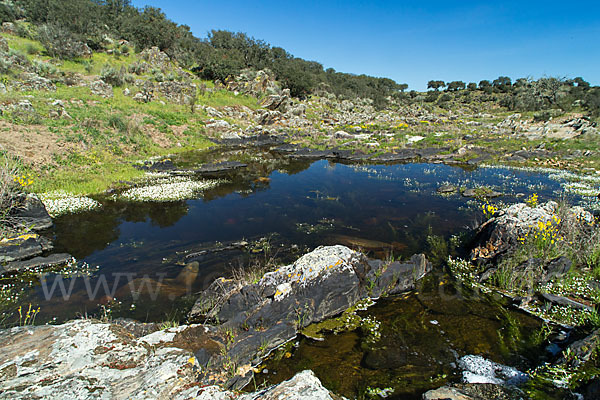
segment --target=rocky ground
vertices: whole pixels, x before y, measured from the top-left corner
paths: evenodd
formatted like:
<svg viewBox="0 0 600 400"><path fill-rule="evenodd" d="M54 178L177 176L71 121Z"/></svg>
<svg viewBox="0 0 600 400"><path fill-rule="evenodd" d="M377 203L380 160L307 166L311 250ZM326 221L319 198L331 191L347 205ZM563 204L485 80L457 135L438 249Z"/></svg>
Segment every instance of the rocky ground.
<svg viewBox="0 0 600 400"><path fill-rule="evenodd" d="M318 248L288 265L267 273L255 282L220 278L200 294L188 318L199 323L166 328L157 323L147 324L122 319L108 322L87 319L71 321L61 325L29 326L0 330L0 360L1 392L8 398L46 398L66 395L81 398L191 398L253 399L258 398L337 399L336 395L326 390L312 372L304 371L290 380L276 386L242 395L235 391L251 382L257 367L269 353L302 333L310 336L319 332L306 327L336 316L364 301L411 290L419 279L430 271L432 266L423 255L417 255L403 263L368 259L360 253L340 245ZM521 239L541 225L552 224L560 210L555 202L536 205L521 203L497 211L474 232L469 267L450 261L450 265L457 279L482 290L499 290L513 298L515 305L530 313L550 318L549 314L539 314L540 308L549 311L554 304L590 313L589 303L595 304L597 298L584 296L567 288L558 293L546 284L565 276L571 265L554 256L549 261L528 259L523 270L517 268L510 280L517 281L522 273L532 278L525 287L501 287L490 277L524 245ZM551 340L557 355L554 362L527 374L475 356L465 356L458 362L465 383L446 386L423 394L425 399L448 399L527 398L533 393L531 385L539 381L563 379L558 388L577 386L587 399L597 396L597 378L593 379L598 361L599 334L597 330L576 341L565 338ZM578 221L587 227L594 218L580 207L569 207L560 214L571 225ZM575 337L583 332L564 325ZM534 275L525 268L535 262ZM598 285L594 280L588 280L587 285ZM565 390L563 395L569 398L571 391Z"/></svg>
<svg viewBox="0 0 600 400"><path fill-rule="evenodd" d="M256 283L219 279L199 297L190 314L190 319L203 320L204 324L186 325L161 330L160 324L143 324L135 321L119 320L109 323L90 320L77 320L54 326L29 326L0 330L0 346L3 350L0 359L1 391L6 398L47 398L51 397L102 398L239 398L236 394L219 387L241 388L250 382L255 368L269 352L295 337L302 328L339 314L364 299L387 293L394 294L414 288L415 282L432 268L423 255L414 256L409 263L390 262L385 264L367 259L361 254L343 246L320 247L292 264L266 274ZM241 397L249 399L262 398L335 399L310 371L306 371L275 387Z"/></svg>
<svg viewBox="0 0 600 400"><path fill-rule="evenodd" d="M21 196L15 216L20 225L0 242L0 275L49 268L70 261L69 254L52 254L52 241L40 235L58 214L96 207L89 195L102 192L142 199L158 195L159 183L140 180L147 173L165 174L179 180L167 182L184 198L195 193L185 171L177 169L167 154L210 145L232 149L269 147L274 153L291 160L327 159L351 163L440 162L472 167L485 163L558 168L583 174L572 190L595 196L600 165L596 122L579 113L564 114L539 122L532 115L511 113L475 101L445 109L428 103L391 100L388 109L376 110L368 99L343 100L325 92L301 100L289 97L268 71L248 71L226 82L201 82L156 48L119 58L112 53L92 54L88 68L18 51L27 43L6 32L0 40L0 56L13 67L0 84L1 129L0 148L20 158L36 182L26 189L39 195ZM317 248L294 263L264 275L257 282L217 279L198 299L189 316L193 324L164 329L157 325L124 320L109 322L78 320L55 326L27 326L0 330L0 393L7 398L94 398L253 399L260 398L335 399L309 370L275 387L242 395L235 391L250 382L256 366L273 350L300 334L317 334L305 328L348 310L362 301L409 290L432 266L422 254L402 263L371 260L343 245ZM597 245L595 218L587 210L531 200L492 212L467 246L469 258L447 262L457 278L480 290L497 290L514 299L515 305L571 330L583 337L564 341L553 364L542 368L532 377L579 389L588 398L597 398L598 339L596 306L600 284L593 274ZM495 373L504 367L464 359L463 371L487 378L449 386L424 394L425 399L520 398L528 388ZM195 167L192 172L206 178L205 185L217 185L222 173L247 167L242 161L221 160ZM87 177L107 175L107 179L87 187ZM491 198L496 194L475 192L463 195ZM453 192L459 188L440 187L440 193ZM115 68L103 71L100 59Z"/></svg>

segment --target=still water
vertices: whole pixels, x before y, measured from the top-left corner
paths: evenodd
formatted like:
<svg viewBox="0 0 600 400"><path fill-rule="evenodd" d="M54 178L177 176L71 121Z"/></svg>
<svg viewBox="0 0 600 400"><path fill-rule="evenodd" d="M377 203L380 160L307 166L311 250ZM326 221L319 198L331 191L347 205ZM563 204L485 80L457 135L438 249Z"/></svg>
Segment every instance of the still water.
<svg viewBox="0 0 600 400"><path fill-rule="evenodd" d="M439 195L436 190L447 183L460 188L488 187L504 194L491 201L509 203L535 192L542 200L562 197L561 184L542 174L498 168L465 169L439 164L349 165L324 161L292 161L267 152L232 151L228 153L208 152L183 154L172 160L177 167L190 169L207 162L234 160L246 163L247 167L218 176L227 182L190 200L164 203L118 201L108 195L97 199L103 204L101 209L57 218L51 233L57 251L71 253L78 261L76 265L59 273L49 273L41 281L38 275L1 278L2 289L12 291L11 301L0 303L5 313L27 304L41 308L35 323L58 322L81 316L134 318L143 321L183 321L197 294L216 278L259 261L273 260L286 264L320 245L345 244L376 258L400 258L424 251L437 263L436 271L424 279L417 291L382 300L361 314L380 323L380 338L374 342L360 329L327 335L322 342L303 338L272 355L256 382L278 383L307 368L312 369L328 388L346 396L367 398L371 388L389 389L398 398L417 398L426 390L457 379L456 361L464 354L478 354L495 361L525 369L540 360L543 328L536 319L505 307L492 297L460 288L442 271L442 259L432 250L430 237L442 238L449 243L481 222L481 201L463 197L458 193Z"/></svg>
<svg viewBox="0 0 600 400"><path fill-rule="evenodd" d="M443 196L435 191L440 185L449 184L464 188L488 186L505 195L492 201L512 202L519 196L537 192L542 200L546 197L557 197L561 185L539 174L501 169L484 169L468 170L440 164L348 165L324 161L292 161L274 156L267 152L257 154L229 153L188 153L173 160L175 164L189 168L204 162L237 159L249 166L222 176L227 183L198 195L197 199L164 203L115 201L108 196L98 199L104 206L99 210L64 216L57 219L52 233L57 251L71 253L79 261L74 273L84 269L87 275L48 274L44 284L35 279L21 283L19 304L31 303L41 308L37 322L60 321L83 315L93 316L104 315L130 317L145 321L179 320L194 301L194 293L204 288L218 276L228 275L232 269L247 265L252 257L275 258L282 262L289 262L319 245L342 244L361 249L372 257L404 257L429 250L428 237L435 235L448 239L474 227L481 218L480 201L466 198L457 193ZM183 266L197 260L192 270Z"/></svg>

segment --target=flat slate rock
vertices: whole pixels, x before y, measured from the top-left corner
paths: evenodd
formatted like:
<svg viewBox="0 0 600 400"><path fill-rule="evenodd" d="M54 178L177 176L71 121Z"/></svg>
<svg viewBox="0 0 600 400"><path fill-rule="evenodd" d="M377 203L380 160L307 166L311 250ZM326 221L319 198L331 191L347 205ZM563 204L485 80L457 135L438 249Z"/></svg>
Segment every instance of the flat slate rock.
<svg viewBox="0 0 600 400"><path fill-rule="evenodd" d="M447 148L424 148L422 149L416 149L415 151L418 156L424 159L434 158L440 153L449 149Z"/></svg>
<svg viewBox="0 0 600 400"><path fill-rule="evenodd" d="M490 159L491 159L491 156L489 155L481 155L481 156L471 159L467 161L467 164L472 165L477 165L481 163Z"/></svg>
<svg viewBox="0 0 600 400"><path fill-rule="evenodd" d="M594 309L592 307L568 298L567 297L559 296L548 293L541 293L542 298L550 302L555 304L567 306L577 309L581 309L591 311Z"/></svg>
<svg viewBox="0 0 600 400"><path fill-rule="evenodd" d="M219 144L225 145L231 147L263 147L279 145L285 142L285 137L281 136L273 135L259 135L253 136L246 137L216 140L215 142Z"/></svg>
<svg viewBox="0 0 600 400"><path fill-rule="evenodd" d="M297 146L292 144L284 144L273 149L273 151L281 153L293 153L298 151L301 149Z"/></svg>
<svg viewBox="0 0 600 400"><path fill-rule="evenodd" d="M319 150L305 149L301 149L297 151L290 154L290 157L294 158L303 159L316 159L335 158L334 152L331 150Z"/></svg>
<svg viewBox="0 0 600 400"><path fill-rule="evenodd" d="M46 268L65 264L71 261L73 258L70 254L64 253L55 253L57 254L52 254L46 257L35 257L27 260L10 262L3 266L0 266L0 275L7 273L19 271L26 269Z"/></svg>
<svg viewBox="0 0 600 400"><path fill-rule="evenodd" d="M402 149L395 153L387 153L371 158L372 161L379 162L389 162L408 161L416 159L419 156L416 150L410 149Z"/></svg>
<svg viewBox="0 0 600 400"><path fill-rule="evenodd" d="M247 164L235 161L225 161L220 163L212 164L205 164L198 168L193 171L196 173L202 174L207 173L216 173L225 172L247 167Z"/></svg>
<svg viewBox="0 0 600 400"><path fill-rule="evenodd" d="M53 223L43 203L34 195L28 195L24 200L22 206L17 208L12 212L12 216L18 220L19 224L31 230L36 231L44 230L52 227Z"/></svg>
<svg viewBox="0 0 600 400"><path fill-rule="evenodd" d="M16 239L4 244L0 244L0 263L2 263L18 261L37 256L42 254L43 251L42 244L38 238L31 237L25 240Z"/></svg>
<svg viewBox="0 0 600 400"><path fill-rule="evenodd" d="M193 320L218 320L222 327L234 329L238 333L227 354L236 359L239 365L254 364L264 355L259 349L270 351L294 337L299 329L342 313L362 299L370 297L379 298L383 293L394 294L415 288L415 282L431 270L432 266L423 255L415 255L406 263L394 262L384 268L381 261L370 261L362 254L341 245L320 247L304 255L291 264L265 274L258 282L241 287L233 280L217 279L199 296L188 317ZM251 375L244 375L231 380L226 386L238 388L249 382ZM220 365L223 355L217 354L209 358L209 365ZM202 353L200 358L207 359ZM367 282L374 282L369 287Z"/></svg>
<svg viewBox="0 0 600 400"><path fill-rule="evenodd" d="M152 162L148 161L143 164L145 165L139 166L135 166L138 168L145 171L162 172L174 171L176 168L171 160L161 160L163 161Z"/></svg>
<svg viewBox="0 0 600 400"><path fill-rule="evenodd" d="M458 187L457 187L453 185L443 185L439 187L438 186L437 192L443 194L453 193L458 191Z"/></svg>

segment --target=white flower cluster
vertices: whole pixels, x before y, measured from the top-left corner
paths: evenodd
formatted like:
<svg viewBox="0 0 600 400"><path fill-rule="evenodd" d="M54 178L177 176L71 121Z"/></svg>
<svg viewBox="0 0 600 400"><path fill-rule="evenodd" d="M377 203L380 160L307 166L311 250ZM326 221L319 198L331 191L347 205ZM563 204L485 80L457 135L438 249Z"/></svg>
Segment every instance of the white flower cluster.
<svg viewBox="0 0 600 400"><path fill-rule="evenodd" d="M570 275L561 280L551 281L540 287L540 291L560 295L573 295L588 298L594 298L597 294L589 283L592 279L592 276L576 275Z"/></svg>
<svg viewBox="0 0 600 400"><path fill-rule="evenodd" d="M124 192L120 195L121 198L132 201L177 201L195 198L198 192L216 187L217 185L227 182L223 180L209 180L197 181L182 177L175 177L167 179L159 180L152 185L129 189Z"/></svg>
<svg viewBox="0 0 600 400"><path fill-rule="evenodd" d="M556 305L552 305L550 309L539 306L534 306L529 309L530 312L544 319L555 323L564 324L572 327L580 325L585 325L592 316L594 312L586 309L575 309L568 306Z"/></svg>
<svg viewBox="0 0 600 400"><path fill-rule="evenodd" d="M39 197L51 217L54 218L61 215L69 213L73 213L95 209L101 207L101 204L95 200L85 196L79 196L60 190L62 191L55 191L41 194Z"/></svg>
<svg viewBox="0 0 600 400"><path fill-rule="evenodd" d="M378 320L371 316L367 316L361 320L361 327L367 335L367 342L374 343L381 338L381 332L380 330L381 324Z"/></svg>

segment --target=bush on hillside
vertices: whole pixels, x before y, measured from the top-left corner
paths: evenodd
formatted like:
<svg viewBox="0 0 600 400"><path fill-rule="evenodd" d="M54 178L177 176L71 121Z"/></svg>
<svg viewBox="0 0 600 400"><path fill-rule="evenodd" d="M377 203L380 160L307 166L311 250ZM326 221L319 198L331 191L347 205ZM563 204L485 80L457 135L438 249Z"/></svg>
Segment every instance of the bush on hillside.
<svg viewBox="0 0 600 400"><path fill-rule="evenodd" d="M102 68L100 74L101 79L112 86L116 86L118 87L123 86L126 82L126 72L125 67L117 68L109 64L105 64Z"/></svg>
<svg viewBox="0 0 600 400"><path fill-rule="evenodd" d="M43 24L38 30L38 39L46 49L47 54L52 57L63 59L73 59L89 55L90 54L90 50L88 46L77 39L75 35L66 29L60 26L52 24Z"/></svg>

